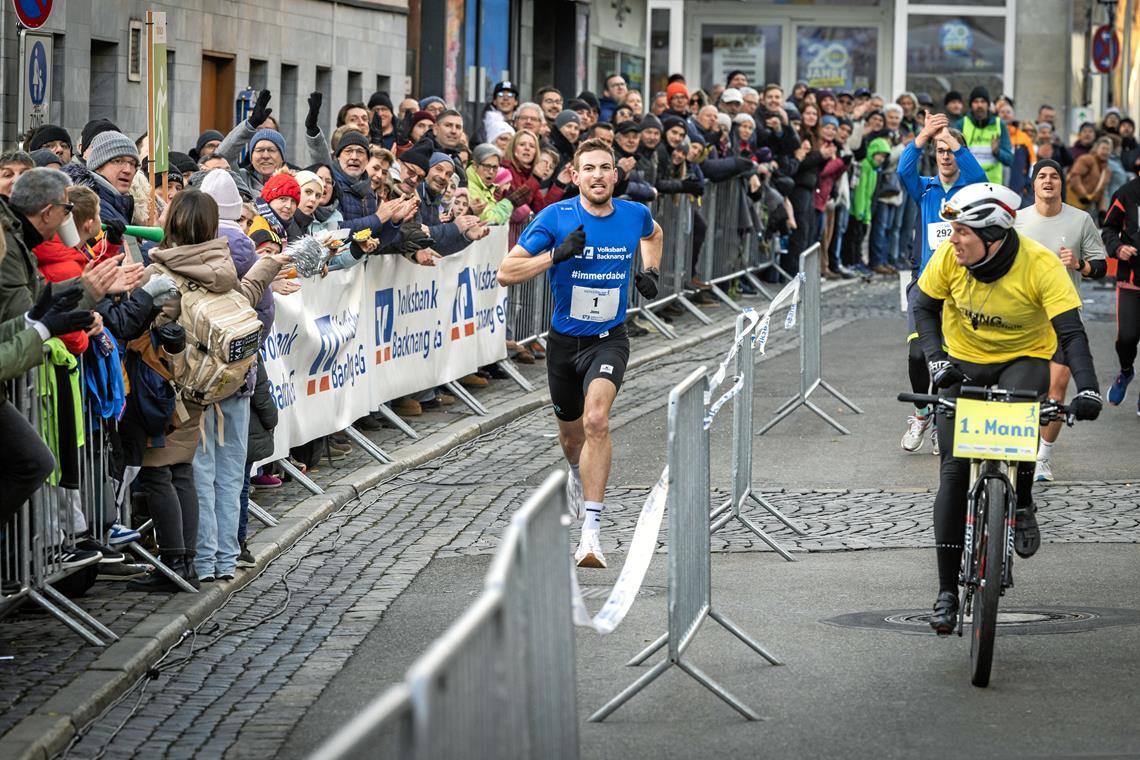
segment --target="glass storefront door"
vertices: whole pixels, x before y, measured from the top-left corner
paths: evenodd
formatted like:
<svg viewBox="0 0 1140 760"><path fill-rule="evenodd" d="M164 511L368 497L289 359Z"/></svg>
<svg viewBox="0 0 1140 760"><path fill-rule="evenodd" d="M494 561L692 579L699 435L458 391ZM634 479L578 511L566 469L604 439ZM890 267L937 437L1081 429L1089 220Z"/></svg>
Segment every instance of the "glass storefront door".
<svg viewBox="0 0 1140 760"><path fill-rule="evenodd" d="M716 25L706 24L702 26L700 55L701 87L707 92L716 84L725 85L729 71L740 70L747 75L749 83L758 88L769 82L781 82L783 25L775 24L753 26L741 25Z"/></svg>
<svg viewBox="0 0 1140 760"><path fill-rule="evenodd" d="M877 86L877 71L880 30L878 26L828 26L816 24L795 24L796 57L796 80L805 80L810 88L851 89L865 87L874 91Z"/></svg>

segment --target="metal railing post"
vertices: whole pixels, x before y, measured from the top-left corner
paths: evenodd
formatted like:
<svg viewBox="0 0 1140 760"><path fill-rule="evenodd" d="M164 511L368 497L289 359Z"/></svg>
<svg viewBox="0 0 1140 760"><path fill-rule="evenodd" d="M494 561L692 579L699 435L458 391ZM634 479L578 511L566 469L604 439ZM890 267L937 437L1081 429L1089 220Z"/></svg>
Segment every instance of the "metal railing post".
<svg viewBox="0 0 1140 760"><path fill-rule="evenodd" d="M706 617L711 617L775 666L779 661L733 623L713 610L711 592L710 499L709 431L705 423L706 399L709 389L705 366L700 366L669 392L667 425L668 475L667 509L669 514L668 609L668 632L631 661L631 665L640 664L662 647L667 647L667 657L589 717L592 722L602 721L670 668L676 666L751 721L760 717L700 670L687 659L687 651Z"/></svg>
<svg viewBox="0 0 1140 760"><path fill-rule="evenodd" d="M710 532L716 532L733 520L738 521L786 560L795 561L794 557L769 535L740 511L749 498L801 536L806 534L765 498L755 493L752 483L753 449L753 420L755 363L752 336L742 341L736 357L736 373L741 379L742 389L733 400L733 455L732 470L733 474L730 497L710 514L714 520ZM737 317L736 334L738 340L746 328L746 317L741 315Z"/></svg>
<svg viewBox="0 0 1140 760"><path fill-rule="evenodd" d="M778 408L776 414L757 434L761 436L801 406L807 407L843 435L851 434L849 430L829 415L810 398L817 388L822 387L855 413L862 414L862 410L831 385L822 379L821 370L822 319L821 262L821 246L817 242L800 255L800 273L802 284L799 308L800 370L800 387L798 393Z"/></svg>

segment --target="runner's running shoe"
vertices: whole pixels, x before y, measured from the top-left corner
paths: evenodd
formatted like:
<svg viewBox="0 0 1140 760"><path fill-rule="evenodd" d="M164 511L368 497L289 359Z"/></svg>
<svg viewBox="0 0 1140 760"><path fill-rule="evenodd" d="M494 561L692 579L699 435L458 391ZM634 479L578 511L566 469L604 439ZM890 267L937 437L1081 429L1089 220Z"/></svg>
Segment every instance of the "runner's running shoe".
<svg viewBox="0 0 1140 760"><path fill-rule="evenodd" d="M578 567L593 568L606 568L607 564L604 556L600 548L599 534L595 531L583 531L579 545L575 553L575 560Z"/></svg>
<svg viewBox="0 0 1140 760"><path fill-rule="evenodd" d="M1054 478L1051 468L1051 461L1048 459L1038 459L1036 462L1034 478L1034 482L1042 482L1047 481L1052 482Z"/></svg>
<svg viewBox="0 0 1140 760"><path fill-rule="evenodd" d="M1109 389L1108 394L1108 403L1114 406L1119 405L1124 399L1127 387L1134 377L1134 370L1130 370L1128 373L1122 372L1117 375Z"/></svg>
<svg viewBox="0 0 1140 760"><path fill-rule="evenodd" d="M582 486L581 479L571 471L568 476L566 486L566 490L568 509L571 516L575 521L581 521L585 516L585 504Z"/></svg>
<svg viewBox="0 0 1140 760"><path fill-rule="evenodd" d="M920 450L924 441L924 435L929 427L932 420L932 416L928 414L924 416L916 415L911 415L908 419L908 427L901 440L901 446L904 451L913 452Z"/></svg>

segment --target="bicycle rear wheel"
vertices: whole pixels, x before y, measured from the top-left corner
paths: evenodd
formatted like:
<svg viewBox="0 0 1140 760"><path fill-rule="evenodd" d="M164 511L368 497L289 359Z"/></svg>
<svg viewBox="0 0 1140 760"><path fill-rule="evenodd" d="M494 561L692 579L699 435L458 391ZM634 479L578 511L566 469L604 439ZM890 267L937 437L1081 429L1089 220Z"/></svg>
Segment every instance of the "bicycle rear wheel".
<svg viewBox="0 0 1140 760"><path fill-rule="evenodd" d="M991 477L986 482L983 494L982 515L985 519L977 521L974 554L977 570L976 574L978 585L974 598L971 638L972 685L979 687L988 686L991 672L998 608L1002 587L1004 549L1006 541L1005 529L1008 493L1003 480Z"/></svg>

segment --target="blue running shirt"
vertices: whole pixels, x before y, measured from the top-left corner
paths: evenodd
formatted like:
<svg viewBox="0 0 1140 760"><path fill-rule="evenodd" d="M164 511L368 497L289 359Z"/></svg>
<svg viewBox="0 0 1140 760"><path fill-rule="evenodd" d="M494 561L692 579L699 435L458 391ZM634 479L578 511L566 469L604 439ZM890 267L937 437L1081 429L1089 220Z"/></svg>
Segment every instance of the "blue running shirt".
<svg viewBox="0 0 1140 760"><path fill-rule="evenodd" d="M579 196L545 207L525 230L517 243L532 256L555 249L578 225L583 225L587 240L582 254L554 266L550 272L554 304L552 328L561 334L573 336L590 336L602 334L622 324L625 319L632 262L639 249L640 240L653 234L654 220L647 206L631 201L615 199L613 212L603 217L594 216L582 208Z"/></svg>

